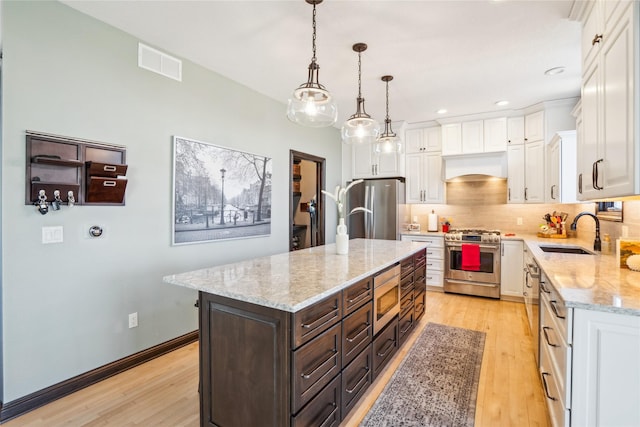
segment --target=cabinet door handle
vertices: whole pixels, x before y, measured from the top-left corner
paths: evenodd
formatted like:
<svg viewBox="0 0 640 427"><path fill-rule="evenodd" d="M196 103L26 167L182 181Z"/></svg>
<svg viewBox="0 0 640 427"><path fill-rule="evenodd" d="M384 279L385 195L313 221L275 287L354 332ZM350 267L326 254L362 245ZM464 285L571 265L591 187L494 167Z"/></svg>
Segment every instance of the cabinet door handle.
<svg viewBox="0 0 640 427"><path fill-rule="evenodd" d="M547 330L552 328L544 326L546 327L541 328L543 329L543 334L548 345L552 347L558 347L558 345L550 342Z"/></svg>
<svg viewBox="0 0 640 427"><path fill-rule="evenodd" d="M363 324L362 322L362 327L351 337L346 337L346 341L351 342L355 341L363 332L365 332L370 325L370 323L368 322L364 322Z"/></svg>
<svg viewBox="0 0 640 427"><path fill-rule="evenodd" d="M592 45L593 47L596 43L600 43L602 41L603 35L604 34L596 34L593 39L592 41Z"/></svg>
<svg viewBox="0 0 640 427"><path fill-rule="evenodd" d="M512 200L511 199L511 190L512 189L508 188L508 201Z"/></svg>
<svg viewBox="0 0 640 427"><path fill-rule="evenodd" d="M551 308L555 315L557 317L561 319L565 319L565 316L560 315L560 314L557 308L557 303L555 300L551 300L550 303Z"/></svg>
<svg viewBox="0 0 640 427"><path fill-rule="evenodd" d="M578 190L579 194L582 194L583 191L582 186L582 173L580 173L578 177Z"/></svg>
<svg viewBox="0 0 640 427"><path fill-rule="evenodd" d="M529 188L525 187L524 192L524 198L526 202L528 199L528 189Z"/></svg>
<svg viewBox="0 0 640 427"><path fill-rule="evenodd" d="M104 165L103 170L106 172L115 172L116 170L116 166L110 165Z"/></svg>
<svg viewBox="0 0 640 427"><path fill-rule="evenodd" d="M542 376L543 384L545 393L547 398L554 401L557 400L556 398L552 397L549 393L548 386L546 380L546 376L551 374L544 372L543 371Z"/></svg>
<svg viewBox="0 0 640 427"><path fill-rule="evenodd" d="M551 294L551 290L550 292L548 289L547 290L545 285L544 283L546 282L540 282L540 288L544 293Z"/></svg>
<svg viewBox="0 0 640 427"><path fill-rule="evenodd" d="M551 187L551 199L555 200L556 198L554 194L554 190L556 186L556 184L553 184Z"/></svg>
<svg viewBox="0 0 640 427"><path fill-rule="evenodd" d="M371 168L371 174L373 175L375 174L374 170L374 166L372 163Z"/></svg>
<svg viewBox="0 0 640 427"><path fill-rule="evenodd" d="M333 349L332 349L327 352L328 354L329 352L329 357L324 360L320 362L308 373L302 373L301 375L304 379L308 379L315 373L324 365L333 359L336 354L337 354L337 350Z"/></svg>
<svg viewBox="0 0 640 427"><path fill-rule="evenodd" d="M384 358L393 347L395 343L396 342L392 339L387 339L385 347L380 351L382 352L377 352L377 356Z"/></svg>
<svg viewBox="0 0 640 427"><path fill-rule="evenodd" d="M351 388L346 388L345 391L350 394L351 394L355 391L360 389L361 387L360 388L361 383L367 379L370 368L367 366L360 369L364 371L364 373L361 378L357 381L355 386Z"/></svg>
<svg viewBox="0 0 640 427"><path fill-rule="evenodd" d="M600 159L595 162L594 163L594 177L595 175L593 187L597 190L601 190L605 188L600 186L598 184L599 173L599 169L598 164L604 161L602 160L604 159Z"/></svg>
<svg viewBox="0 0 640 427"><path fill-rule="evenodd" d="M103 184L104 187L116 187L117 184L116 181L104 181Z"/></svg>

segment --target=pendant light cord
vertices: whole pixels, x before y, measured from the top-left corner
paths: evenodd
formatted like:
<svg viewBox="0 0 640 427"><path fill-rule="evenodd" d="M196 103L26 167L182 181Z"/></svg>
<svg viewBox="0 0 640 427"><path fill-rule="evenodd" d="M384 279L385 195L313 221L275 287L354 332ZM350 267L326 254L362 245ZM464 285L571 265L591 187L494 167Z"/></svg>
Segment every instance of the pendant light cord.
<svg viewBox="0 0 640 427"><path fill-rule="evenodd" d="M358 52L358 99L362 98L361 93L361 52Z"/></svg>
<svg viewBox="0 0 640 427"><path fill-rule="evenodd" d="M312 23L313 30L312 41L312 53L313 51L312 59L312 63L316 63L316 5L314 2L313 6Z"/></svg>
<svg viewBox="0 0 640 427"><path fill-rule="evenodd" d="M390 82L386 81L386 121L390 120L389 119L389 83Z"/></svg>

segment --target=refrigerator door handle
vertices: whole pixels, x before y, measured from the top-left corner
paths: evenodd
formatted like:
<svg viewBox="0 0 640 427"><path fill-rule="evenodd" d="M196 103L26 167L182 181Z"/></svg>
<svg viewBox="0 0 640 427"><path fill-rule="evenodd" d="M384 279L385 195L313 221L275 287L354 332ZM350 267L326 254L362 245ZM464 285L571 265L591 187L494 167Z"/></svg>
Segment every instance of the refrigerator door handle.
<svg viewBox="0 0 640 427"><path fill-rule="evenodd" d="M369 238L374 238L375 230L375 223L376 219L374 207L375 205L375 188L373 185L371 188L371 198L370 202L371 218L370 233Z"/></svg>
<svg viewBox="0 0 640 427"><path fill-rule="evenodd" d="M369 218L367 214L367 212L363 212L364 220L364 237L368 239L369 233ZM365 187L364 204L366 209L369 209L369 187L367 184Z"/></svg>

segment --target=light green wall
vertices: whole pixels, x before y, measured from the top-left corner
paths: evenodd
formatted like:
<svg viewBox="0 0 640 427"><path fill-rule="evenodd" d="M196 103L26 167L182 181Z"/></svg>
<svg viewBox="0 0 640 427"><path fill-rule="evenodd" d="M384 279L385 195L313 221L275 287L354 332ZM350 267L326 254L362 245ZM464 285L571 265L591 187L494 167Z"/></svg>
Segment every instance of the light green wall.
<svg viewBox="0 0 640 427"><path fill-rule="evenodd" d="M306 129L287 122L284 105L187 61L183 61L183 81L179 83L137 67L137 39L54 1L3 1L3 6L2 135L2 263L3 387L5 403L136 352L197 329L196 292L162 283L162 275L288 250L288 162L291 149L327 158L327 187L332 188L341 182L341 147L338 129ZM273 157L273 220L270 237L171 247L172 135L177 135ZM125 207L72 207L42 216L31 206L24 206L25 130L33 130L127 146L128 184ZM41 245L41 226L64 226L64 244ZM93 224L105 226L106 238L92 241L82 235ZM127 328L127 314L138 311L139 328ZM335 211L327 208L327 231L335 228ZM327 233L326 240L333 241L333 233Z"/></svg>

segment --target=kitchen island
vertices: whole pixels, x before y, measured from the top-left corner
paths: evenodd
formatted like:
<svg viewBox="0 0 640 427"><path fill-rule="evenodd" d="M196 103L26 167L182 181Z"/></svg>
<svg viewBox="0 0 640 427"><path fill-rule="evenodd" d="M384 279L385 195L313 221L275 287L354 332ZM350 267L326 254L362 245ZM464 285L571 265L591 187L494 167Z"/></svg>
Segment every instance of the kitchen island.
<svg viewBox="0 0 640 427"><path fill-rule="evenodd" d="M167 276L164 282L199 290L200 326L200 418L203 426L259 426L338 425L393 355L414 323L424 311L425 279L425 244L410 242L356 239L350 240L349 255L337 255L333 244ZM375 320L386 312L387 300L376 305L375 280L393 276L397 282L394 298L398 313L374 335Z"/></svg>

